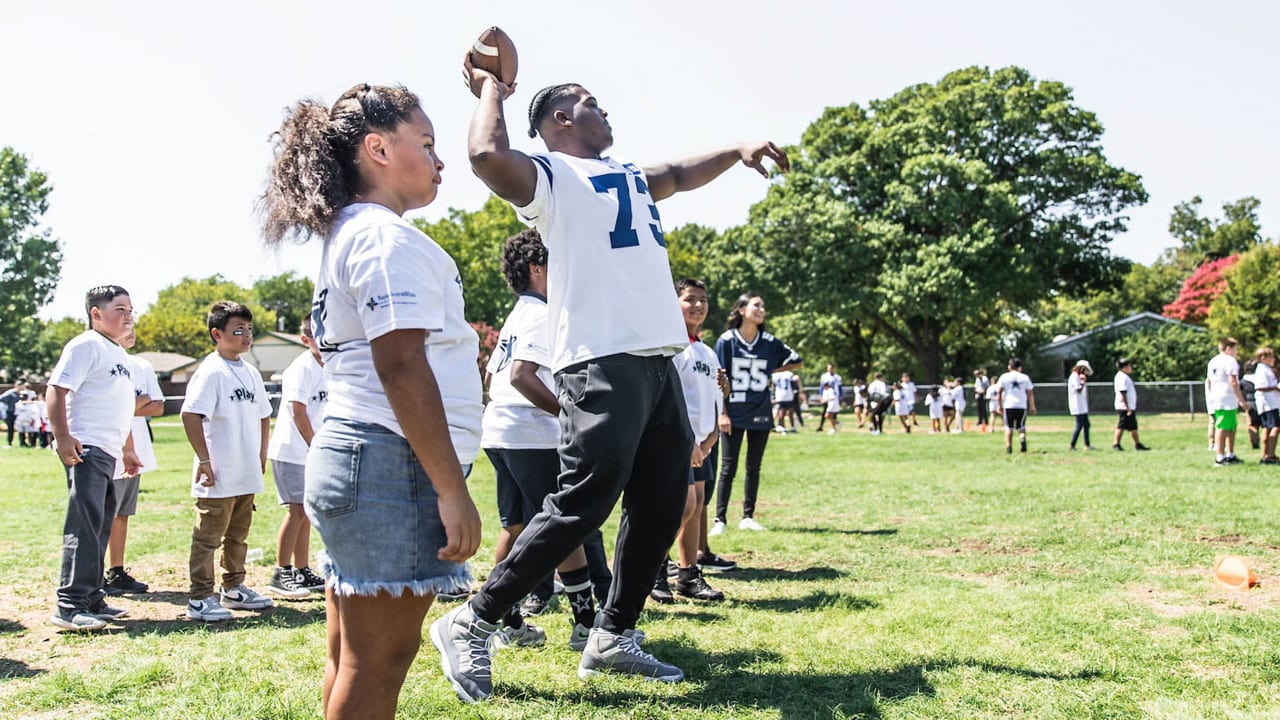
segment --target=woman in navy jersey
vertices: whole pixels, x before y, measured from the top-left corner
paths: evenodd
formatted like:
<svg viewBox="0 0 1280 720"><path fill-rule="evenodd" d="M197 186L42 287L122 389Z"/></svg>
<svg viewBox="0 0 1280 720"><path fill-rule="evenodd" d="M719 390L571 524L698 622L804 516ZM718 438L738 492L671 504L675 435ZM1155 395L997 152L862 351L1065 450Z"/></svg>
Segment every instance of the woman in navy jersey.
<svg viewBox="0 0 1280 720"><path fill-rule="evenodd" d="M725 333L716 341L715 352L730 378L730 393L718 423L723 437L724 452L716 497L716 518L709 535L717 535L725 531L727 510L744 435L747 443L743 517L738 528L758 531L766 529L753 519L762 459L772 426L769 380L773 373L800 367L803 361L796 352L766 331L764 325L766 312L763 298L757 293L749 292L741 295L731 310Z"/></svg>

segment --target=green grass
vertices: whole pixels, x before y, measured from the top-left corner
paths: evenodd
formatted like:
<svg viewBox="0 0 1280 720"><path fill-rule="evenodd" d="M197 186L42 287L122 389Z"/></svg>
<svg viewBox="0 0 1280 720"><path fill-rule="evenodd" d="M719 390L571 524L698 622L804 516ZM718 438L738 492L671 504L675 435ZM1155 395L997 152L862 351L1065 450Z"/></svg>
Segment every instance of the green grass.
<svg viewBox="0 0 1280 720"><path fill-rule="evenodd" d="M1153 453L1066 452L1068 420L1034 417L1030 453L1005 456L999 437L974 433L947 436L802 433L770 440L757 516L771 532L752 534L733 529L713 542L715 551L738 560L743 569L709 579L731 598L724 604L651 605L641 620L648 650L685 668L689 681L671 686L625 679L577 680L575 655L564 646L571 625L565 609L543 617L550 644L541 650L506 650L495 659L496 697L477 708L457 703L428 641L411 670L400 700L400 717L567 718L1280 718L1280 624L1273 575L1279 564L1277 469L1251 464L1217 470L1205 448L1202 418L1144 417L1143 438ZM131 533L128 564L158 592L122 602L136 618L107 633L85 636L59 633L47 622L56 583L65 486L53 455L0 447L0 718L317 718L324 635L322 601L283 603L263 614L239 613L233 622L209 627L183 619L186 554L194 515L186 492L190 455L178 427L157 427L158 453L165 470L148 475ZM260 500L249 545L266 553L250 571L250 582L265 586L274 557L274 535L282 515L270 490ZM1249 557L1264 583L1246 593L1218 588L1210 577L1214 555L1231 552ZM481 576L489 569L495 532L492 471L481 461L470 483L486 523L486 540L474 565ZM1109 447L1108 417L1099 415L1094 442Z"/></svg>

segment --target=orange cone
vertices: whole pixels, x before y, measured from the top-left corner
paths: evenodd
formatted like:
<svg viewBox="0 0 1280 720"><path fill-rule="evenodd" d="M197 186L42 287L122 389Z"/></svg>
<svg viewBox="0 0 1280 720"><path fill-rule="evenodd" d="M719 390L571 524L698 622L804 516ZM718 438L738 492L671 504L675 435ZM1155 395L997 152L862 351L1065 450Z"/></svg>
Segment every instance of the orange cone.
<svg viewBox="0 0 1280 720"><path fill-rule="evenodd" d="M1250 588L1258 584L1258 579L1254 571L1249 568L1247 560L1239 556L1231 555L1219 556L1215 559L1214 570L1215 579L1220 584L1227 588L1242 590Z"/></svg>

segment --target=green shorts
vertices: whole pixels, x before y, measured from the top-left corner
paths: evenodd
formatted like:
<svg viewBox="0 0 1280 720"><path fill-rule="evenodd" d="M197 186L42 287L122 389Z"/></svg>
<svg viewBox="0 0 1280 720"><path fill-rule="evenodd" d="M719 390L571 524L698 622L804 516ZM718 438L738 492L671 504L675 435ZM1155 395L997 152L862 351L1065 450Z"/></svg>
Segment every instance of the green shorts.
<svg viewBox="0 0 1280 720"><path fill-rule="evenodd" d="M1214 411L1214 426L1216 429L1230 432L1237 430L1237 419L1238 411L1234 409L1229 410L1218 410Z"/></svg>

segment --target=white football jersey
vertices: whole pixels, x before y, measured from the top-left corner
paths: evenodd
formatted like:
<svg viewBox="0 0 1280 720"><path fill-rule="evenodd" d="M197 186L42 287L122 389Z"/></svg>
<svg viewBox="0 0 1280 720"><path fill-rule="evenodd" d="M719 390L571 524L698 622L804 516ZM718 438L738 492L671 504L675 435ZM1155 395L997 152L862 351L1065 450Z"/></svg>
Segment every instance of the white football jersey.
<svg viewBox="0 0 1280 720"><path fill-rule="evenodd" d="M534 197L527 206L515 208L524 221L538 229L548 250L548 332L553 372L590 359L621 353L674 355L688 344L682 313L674 288L659 215L640 168L609 158L581 158L553 152L531 156L538 169Z"/></svg>

